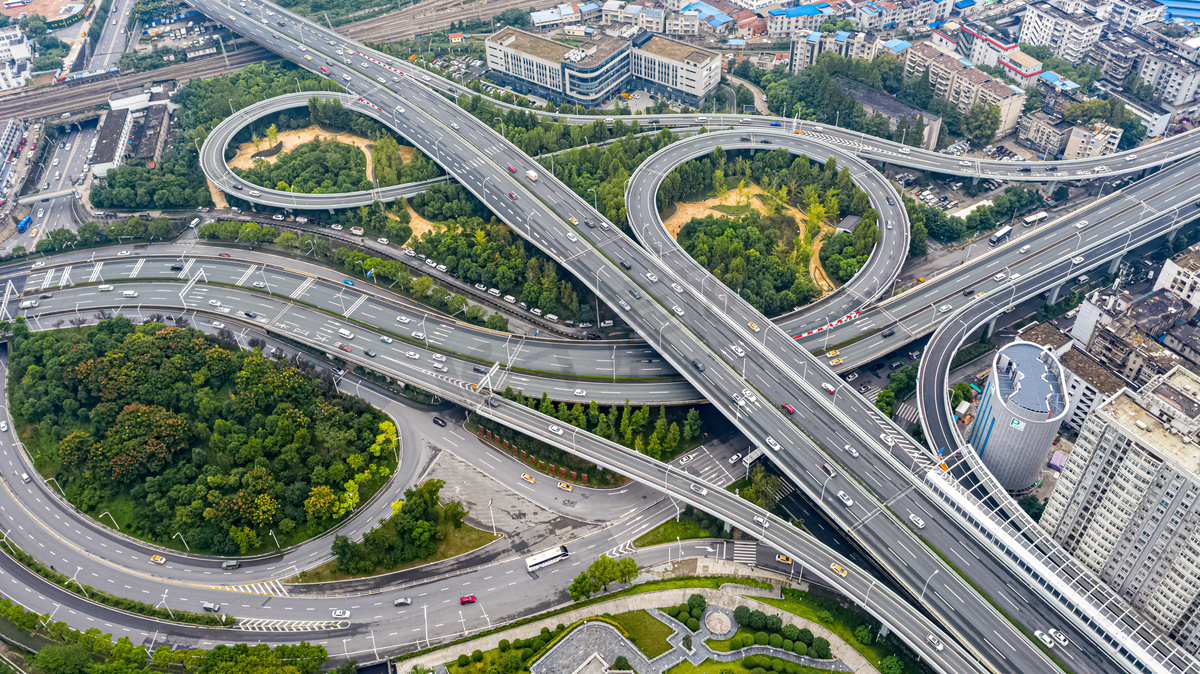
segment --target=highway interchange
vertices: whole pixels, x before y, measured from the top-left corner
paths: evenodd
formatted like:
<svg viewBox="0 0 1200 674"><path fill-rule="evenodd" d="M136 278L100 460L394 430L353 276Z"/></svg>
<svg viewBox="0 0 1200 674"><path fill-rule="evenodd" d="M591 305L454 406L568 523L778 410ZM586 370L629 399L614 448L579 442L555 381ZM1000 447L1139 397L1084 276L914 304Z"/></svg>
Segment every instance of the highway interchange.
<svg viewBox="0 0 1200 674"><path fill-rule="evenodd" d="M712 297L693 294L704 282L680 255L657 258L615 231L582 244L579 238L599 237L602 231L569 227L566 216L600 218L583 201L553 179L532 186L506 173L505 161L530 161L456 107L420 86L407 87L403 99L354 71L372 101L395 100L416 123L401 132L438 161L512 226L573 270L612 303L626 302L621 313L706 396L757 442L770 435L788 449L771 455L790 478L818 500L833 520L842 522L869 551L904 549L912 558L878 560L919 597L997 671L1046 668L1044 657L952 571L931 554L894 513L921 512L929 527L920 533L942 551L960 545L980 563L991 554L981 545L973 549L960 536L958 526L910 488L909 461L930 462L866 402L845 390L838 390L840 400L832 401L817 388L833 375L795 346L794 342L734 296L732 309L717 310ZM573 434L570 442L551 436L533 412L503 404L495 408L480 408L480 400L464 386L466 381L434 377L435 384L456 400L536 436L563 445L683 499L692 500L692 479L583 433ZM943 671L968 671L979 667L970 656L952 647L940 652L924 646L924 634L935 632L900 599L866 585L868 574L852 573L847 579L828 579L862 601ZM829 555L813 542L780 522L758 533L819 571L828 567ZM846 479L844 487L856 504L847 509L825 490L824 478L817 478L808 470L827 458L826 450L860 479L858 484ZM715 487L694 504L753 532L753 509ZM965 572L994 597L1007 592L980 582L974 574L992 574L994 587L1008 586L1016 597L1034 604L1042 599L1025 590L1020 579L983 563ZM748 409L733 402L731 394L748 386L770 401L791 401L804 428L800 430L773 405L755 400ZM1070 631L1082 659L1069 665L1081 671L1104 671L1113 664L1081 635ZM351 353L346 359L411 380L433 373L399 372L397 365ZM1182 153L1180 148L1154 159L1155 146L1139 150L1139 159L1111 169L1136 171ZM278 44L256 25L250 36L292 58L300 59L296 43ZM197 284L191 288L192 311L210 312L206 290ZM232 306L263 300L260 294L224 289ZM60 300L58 293L43 310L69 311L70 297ZM974 171L1017 170L1014 166L976 162ZM632 290L651 295L660 302L630 301ZM633 279L618 270L612 260L630 262ZM775 130L772 136L780 141L807 135ZM857 444L860 458L841 453L842 444ZM735 345L749 355L738 364L730 354ZM167 302L176 290L147 289ZM887 284L878 280L862 294L882 292ZM878 430L894 439L886 448L876 440ZM679 294L666 287L670 279L688 290ZM870 432L848 420L851 415L871 426ZM1097 227L1094 238L1104 239L1112 230ZM446 125L454 119L463 133L452 133ZM53 287L53 278L40 274L41 283ZM871 138L868 155L883 142ZM661 275L662 283L649 280L646 273ZM109 302L133 307L132 302L114 299ZM873 191L873 206L885 209ZM694 360L705 366L702 372L691 366ZM38 282L31 274L24 289ZM307 23L305 35L319 30ZM1002 642L1011 650L1002 653L997 647ZM752 333L750 321L763 329ZM1080 245L1093 243L1080 235ZM1040 614L1041 625L1052 616ZM1029 278L1031 288L1041 279ZM724 353L709 351L707 343ZM287 14L288 24L299 22ZM908 233L906 224L896 234Z"/></svg>

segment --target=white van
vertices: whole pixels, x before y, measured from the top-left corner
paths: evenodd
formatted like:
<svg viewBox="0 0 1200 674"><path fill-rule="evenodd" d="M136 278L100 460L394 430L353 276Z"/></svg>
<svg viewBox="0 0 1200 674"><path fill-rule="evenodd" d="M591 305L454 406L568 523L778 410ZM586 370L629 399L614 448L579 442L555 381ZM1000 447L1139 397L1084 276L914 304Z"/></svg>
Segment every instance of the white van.
<svg viewBox="0 0 1200 674"><path fill-rule="evenodd" d="M552 314L545 314L544 319L552 323L557 323L559 319L556 315Z"/></svg>
<svg viewBox="0 0 1200 674"><path fill-rule="evenodd" d="M105 284L97 287L98 291L103 292L112 291L114 288L114 286L109 284Z"/></svg>
<svg viewBox="0 0 1200 674"><path fill-rule="evenodd" d="M338 331L340 336L345 339L350 340L354 339L354 334L347 330L343 328Z"/></svg>
<svg viewBox="0 0 1200 674"><path fill-rule="evenodd" d="M487 291L489 295L491 295L495 297L501 297L501 293L500 289L492 288Z"/></svg>
<svg viewBox="0 0 1200 674"><path fill-rule="evenodd" d="M137 298L139 295L137 291L128 290L123 292L123 298Z"/></svg>
<svg viewBox="0 0 1200 674"><path fill-rule="evenodd" d="M37 300L27 300L20 303L19 308L24 309L31 308L35 308L39 305Z"/></svg>
<svg viewBox="0 0 1200 674"><path fill-rule="evenodd" d="M511 295L505 295L503 298L504 301L511 304L515 303L515 297Z"/></svg>

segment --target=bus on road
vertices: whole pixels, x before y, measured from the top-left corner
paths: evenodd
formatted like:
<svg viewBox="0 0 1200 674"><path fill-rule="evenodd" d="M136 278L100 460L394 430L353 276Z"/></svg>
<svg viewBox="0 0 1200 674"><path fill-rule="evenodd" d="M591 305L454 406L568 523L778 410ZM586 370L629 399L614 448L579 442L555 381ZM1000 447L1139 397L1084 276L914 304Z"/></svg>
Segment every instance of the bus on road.
<svg viewBox="0 0 1200 674"><path fill-rule="evenodd" d="M17 226L17 233L24 233L32 222L32 216L27 215L20 220Z"/></svg>
<svg viewBox="0 0 1200 674"><path fill-rule="evenodd" d="M558 546L535 554L527 558L526 562L528 571L532 573L540 569L565 559L570 555L566 546Z"/></svg>
<svg viewBox="0 0 1200 674"><path fill-rule="evenodd" d="M1023 223L1025 227L1030 227L1042 222L1048 218L1048 212L1042 211L1023 218Z"/></svg>
<svg viewBox="0 0 1200 674"><path fill-rule="evenodd" d="M1005 226L994 233L989 240L989 246L993 247L1008 239L1012 232L1012 226Z"/></svg>

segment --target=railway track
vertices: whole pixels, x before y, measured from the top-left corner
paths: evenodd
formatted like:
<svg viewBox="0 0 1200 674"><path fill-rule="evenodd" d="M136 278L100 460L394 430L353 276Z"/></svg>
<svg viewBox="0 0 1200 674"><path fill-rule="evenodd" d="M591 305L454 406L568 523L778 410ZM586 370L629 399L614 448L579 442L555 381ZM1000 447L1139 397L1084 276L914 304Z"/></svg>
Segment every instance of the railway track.
<svg viewBox="0 0 1200 674"><path fill-rule="evenodd" d="M106 103L110 94L115 91L151 82L175 79L192 79L209 77L238 70L251 63L279 60L277 56L265 49L255 46L239 48L236 52L230 52L228 68L220 55L197 61L170 66L156 70L108 79L73 87L55 86L26 90L8 96L0 97L0 119L11 118L33 118L53 116L66 112L79 110Z"/></svg>
<svg viewBox="0 0 1200 674"><path fill-rule="evenodd" d="M379 42L395 41L412 38L417 34L449 28L451 22L473 19L487 19L508 9L519 9L525 12L531 7L537 10L548 9L561 3L557 0L494 0L485 3L481 0L466 5L460 0L432 0L409 6L404 9L366 20L347 24L336 28L337 32L359 41L368 40Z"/></svg>

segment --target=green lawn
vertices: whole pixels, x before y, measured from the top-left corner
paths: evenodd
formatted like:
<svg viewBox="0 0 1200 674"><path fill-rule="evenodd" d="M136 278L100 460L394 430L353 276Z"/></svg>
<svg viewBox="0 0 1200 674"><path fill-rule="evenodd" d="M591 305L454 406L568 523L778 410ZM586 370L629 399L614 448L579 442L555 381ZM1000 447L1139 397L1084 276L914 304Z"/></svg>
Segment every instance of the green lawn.
<svg viewBox="0 0 1200 674"><path fill-rule="evenodd" d="M802 601L794 601L790 599L781 599L766 597L755 597L759 600L825 627L865 657L871 663L877 666L883 658L889 655L904 655L894 651L886 642L877 641L870 645L861 644L854 638L852 629L839 622L823 623L817 619L818 610L811 605Z"/></svg>
<svg viewBox="0 0 1200 674"><path fill-rule="evenodd" d="M652 529L635 540L634 545L638 547L642 547L666 543L674 543L678 540L703 539L711 537L710 532L683 516L679 522L672 519Z"/></svg>
<svg viewBox="0 0 1200 674"><path fill-rule="evenodd" d="M632 594L672 589L689 588L705 588L718 589L722 584L731 583L763 589L773 589L770 584L752 579L733 577L689 577L683 578L651 582L638 585L623 592L603 596L599 599L605 600L628 594Z"/></svg>
<svg viewBox="0 0 1200 674"><path fill-rule="evenodd" d="M742 665L742 661L722 663L709 659L696 666L685 660L667 671L668 674L719 674L726 670L739 674L749 671ZM797 665L799 674L829 674L828 670L799 665Z"/></svg>
<svg viewBox="0 0 1200 674"><path fill-rule="evenodd" d="M730 652L730 644L732 638L722 640L710 639L705 642L713 651L722 652ZM754 637L754 632L744 628L739 628L733 637L749 637L752 641Z"/></svg>
<svg viewBox="0 0 1200 674"><path fill-rule="evenodd" d="M612 616L613 620L617 622L629 632L635 645L647 658L652 659L669 651L672 647L666 639L673 634L673 630L661 621L654 617L644 610L637 610Z"/></svg>

